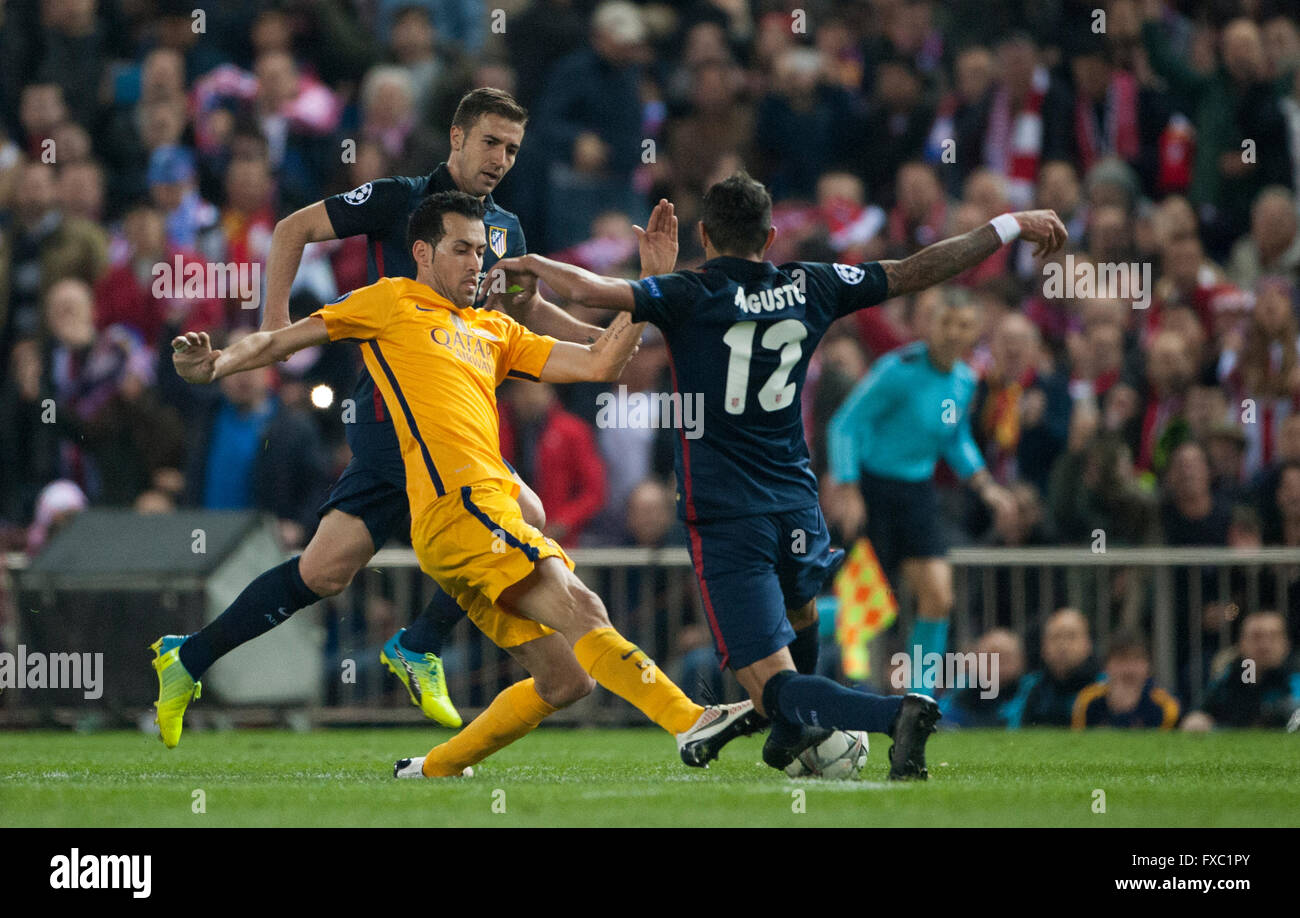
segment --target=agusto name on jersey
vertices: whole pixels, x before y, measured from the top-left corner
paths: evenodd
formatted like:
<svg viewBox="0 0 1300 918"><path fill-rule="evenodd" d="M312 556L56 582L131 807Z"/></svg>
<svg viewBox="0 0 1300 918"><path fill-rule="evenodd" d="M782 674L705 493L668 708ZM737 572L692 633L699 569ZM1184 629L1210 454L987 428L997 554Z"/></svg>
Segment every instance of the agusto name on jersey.
<svg viewBox="0 0 1300 918"><path fill-rule="evenodd" d="M742 286L738 286L735 293L734 300L736 307L745 313L756 314L781 310L796 303L801 304L806 303L805 295L796 284L788 283L781 286L747 294Z"/></svg>

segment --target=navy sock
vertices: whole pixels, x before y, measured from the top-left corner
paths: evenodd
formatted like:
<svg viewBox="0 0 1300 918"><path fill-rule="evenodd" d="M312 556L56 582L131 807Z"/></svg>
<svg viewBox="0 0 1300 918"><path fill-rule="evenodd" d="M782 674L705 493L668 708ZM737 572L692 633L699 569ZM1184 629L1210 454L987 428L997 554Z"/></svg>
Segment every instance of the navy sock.
<svg viewBox="0 0 1300 918"><path fill-rule="evenodd" d="M784 670L770 678L762 693L764 706L772 720L780 719L791 723L845 730L858 730L888 734L901 706L902 696L880 696L846 688L825 677L804 675Z"/></svg>
<svg viewBox="0 0 1300 918"><path fill-rule="evenodd" d="M187 639L179 648L179 658L192 678L196 680L218 659L236 647L270 630L300 609L317 602L320 598L306 586L299 572L299 555L265 572L250 583L218 618Z"/></svg>
<svg viewBox="0 0 1300 918"><path fill-rule="evenodd" d="M798 673L806 675L812 675L816 673L819 654L819 631L818 622L812 624L795 632L795 638L788 646L795 667Z"/></svg>
<svg viewBox="0 0 1300 918"><path fill-rule="evenodd" d="M401 635L400 644L406 649L418 654L431 653L440 655L447 635L466 613L450 595L438 588L431 601L417 618Z"/></svg>

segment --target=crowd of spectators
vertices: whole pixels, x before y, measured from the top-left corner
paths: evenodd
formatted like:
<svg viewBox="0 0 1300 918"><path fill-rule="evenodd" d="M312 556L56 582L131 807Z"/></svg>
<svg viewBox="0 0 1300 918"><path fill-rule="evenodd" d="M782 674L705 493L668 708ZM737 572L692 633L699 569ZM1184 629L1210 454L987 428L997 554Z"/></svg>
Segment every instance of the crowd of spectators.
<svg viewBox="0 0 1300 918"><path fill-rule="evenodd" d="M1204 731L1217 727L1300 729L1300 671L1291 659L1291 645L1282 614L1268 609L1252 612L1241 619L1236 642L1216 654L1210 665L1210 678L1198 705L1183 704L1154 678L1150 650L1144 638L1129 629L1110 637L1103 661L1098 659L1087 619L1077 608L1060 608L1044 622L1040 667L1030 672L1022 636L1004 627L985 632L962 655L997 655L997 686L955 685L940 694L945 728L1100 727Z"/></svg>
<svg viewBox="0 0 1300 918"><path fill-rule="evenodd" d="M60 517L84 506L257 508L276 515L289 548L310 536L318 503L347 459L339 407L360 363L346 348L324 348L201 391L178 383L167 344L177 330L204 329L227 341L260 320L241 296L159 288L157 266L233 266L262 280L275 221L297 208L388 174L427 174L447 155L450 115L464 91L489 84L512 92L531 111L522 152L494 197L520 216L530 247L608 273L635 274L635 224L661 195L675 202L682 229L680 266L703 259L693 228L705 188L743 166L775 196L773 261L894 259L1015 208L1053 207L1072 233L1058 264L1067 276L1094 265L1132 265L1149 290L1057 290L1024 244L1014 244L954 281L981 305L985 333L969 359L981 382L970 422L996 481L1013 489L1021 519L996 525L953 485L944 504L957 544L1086 545L1104 531L1107 545L1300 545L1300 220L1300 12L1281 0L683 0L655 3L572 0L312 0L208 5L158 0L9 0L0 14L0 533L9 549L46 538ZM594 387L510 387L502 393L503 451L545 500L551 534L568 544L630 544L664 510L646 495L671 499L671 431L598 429ZM825 422L874 357L915 337L924 294L851 317L832 330L815 359L803 395L815 467L824 468ZM309 246L294 287L294 317L366 281L365 241L355 238ZM632 393L670 390L665 349L651 331L623 381Z"/></svg>

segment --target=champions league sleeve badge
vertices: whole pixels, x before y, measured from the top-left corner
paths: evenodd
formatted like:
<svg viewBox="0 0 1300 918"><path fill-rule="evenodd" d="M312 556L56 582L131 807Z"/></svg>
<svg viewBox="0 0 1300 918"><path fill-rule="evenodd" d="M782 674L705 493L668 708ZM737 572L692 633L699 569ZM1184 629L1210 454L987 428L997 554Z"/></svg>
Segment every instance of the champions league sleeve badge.
<svg viewBox="0 0 1300 918"><path fill-rule="evenodd" d="M369 181L352 190L342 195L343 200L349 204L354 205L359 205L365 202L371 195L373 188L373 184Z"/></svg>
<svg viewBox="0 0 1300 918"><path fill-rule="evenodd" d="M836 263L833 268L839 276L846 284L853 285L859 284L865 276L865 271L860 267L853 265L849 265Z"/></svg>

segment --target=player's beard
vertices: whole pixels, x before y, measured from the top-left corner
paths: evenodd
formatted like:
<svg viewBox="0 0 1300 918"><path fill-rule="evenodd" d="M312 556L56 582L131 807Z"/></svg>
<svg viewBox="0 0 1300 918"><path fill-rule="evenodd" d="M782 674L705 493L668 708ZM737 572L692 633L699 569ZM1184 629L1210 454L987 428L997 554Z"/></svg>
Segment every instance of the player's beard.
<svg viewBox="0 0 1300 918"><path fill-rule="evenodd" d="M458 283L453 283L446 277L434 271L431 276L429 286L438 294L449 301L458 308L462 308L466 305L463 301L464 297L459 288Z"/></svg>

